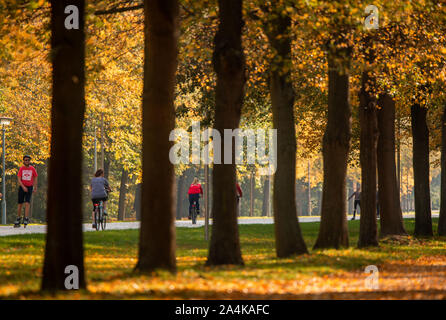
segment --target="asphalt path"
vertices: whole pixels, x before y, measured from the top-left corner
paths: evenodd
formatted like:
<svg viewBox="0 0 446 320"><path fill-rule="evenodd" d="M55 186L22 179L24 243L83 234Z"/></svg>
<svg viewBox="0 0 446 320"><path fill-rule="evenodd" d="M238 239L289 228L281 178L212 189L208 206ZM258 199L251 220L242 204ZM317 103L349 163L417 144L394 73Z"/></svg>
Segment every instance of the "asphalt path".
<svg viewBox="0 0 446 320"><path fill-rule="evenodd" d="M6 236L23 234L44 233L46 232L46 225L38 224L31 224L24 228L23 225L19 228L15 228L11 225L5 226L0 226L0 236ZM116 230L135 229L139 229L140 225L139 221L133 222L116 222L108 223L105 230ZM273 218L238 218L238 224L273 224ZM193 225L190 220L176 220L175 224L176 227L197 228L204 226L204 219L198 219L197 224ZM300 223L316 222L320 221L320 216L302 216L298 218ZM97 231L92 228L91 223L83 224L83 232ZM414 214L410 214L408 215L404 215L404 218L414 218ZM432 217L438 217L438 214L432 214ZM209 223L212 224L212 218ZM352 219L350 215L348 219Z"/></svg>

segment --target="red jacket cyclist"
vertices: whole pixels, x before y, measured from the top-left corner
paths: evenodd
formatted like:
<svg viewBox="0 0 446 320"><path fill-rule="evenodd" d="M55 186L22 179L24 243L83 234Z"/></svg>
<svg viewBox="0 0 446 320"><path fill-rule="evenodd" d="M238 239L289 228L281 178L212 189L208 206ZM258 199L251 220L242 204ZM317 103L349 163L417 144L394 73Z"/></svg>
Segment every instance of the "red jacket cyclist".
<svg viewBox="0 0 446 320"><path fill-rule="evenodd" d="M188 218L191 219L191 212L193 203L196 202L197 214L198 216L199 214L199 202L200 194L203 194L203 190L201 186L202 185L198 183L198 179L199 178L195 177L188 191L190 205L189 206L189 214Z"/></svg>

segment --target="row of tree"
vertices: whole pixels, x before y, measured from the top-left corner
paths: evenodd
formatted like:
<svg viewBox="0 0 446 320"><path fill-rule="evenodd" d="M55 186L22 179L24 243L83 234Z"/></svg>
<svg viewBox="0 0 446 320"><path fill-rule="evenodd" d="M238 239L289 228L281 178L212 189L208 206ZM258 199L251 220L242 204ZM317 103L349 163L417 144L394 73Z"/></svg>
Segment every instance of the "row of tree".
<svg viewBox="0 0 446 320"><path fill-rule="evenodd" d="M295 105L316 94L318 85L327 80L327 121L322 145L324 177L320 229L315 248L336 248L349 246L346 213L346 175L351 137L351 97L359 106L360 152L362 199L359 247L378 245L376 217L376 184L380 190L381 235L406 233L403 227L395 163L395 100L410 103L413 134L416 220L415 234L432 235L429 194L429 142L426 121L426 105L437 99L443 103L444 77L444 26L445 8L435 2L424 1L424 6L397 1L379 4L381 12L390 12L396 17L378 30L364 31L362 23L362 5L352 1L297 1L246 1L244 8L242 0L219 0L218 5L218 23L214 38L211 64L215 72L215 92L213 108L203 113L218 131L238 128L246 91L262 87L261 80L246 77L245 68L259 69L258 74L268 73L266 84L269 92L262 91L271 101L273 126L277 131L277 170L274 176L273 204L277 256L284 257L308 252L296 216L296 136ZM83 0L52 0L51 5L51 51L52 73L51 156L49 165L47 215L48 227L42 283L42 289L64 289L65 269L66 265L77 265L80 271L80 286L85 288L82 235L81 176L82 135L85 109L85 4ZM174 167L169 160L169 134L175 127L175 95L178 54L180 5L177 0L146 0L144 4L144 68L142 93L142 188L141 225L137 270L144 272L159 268L175 271L175 190ZM212 210L214 220L207 265L243 264L238 233L235 194L236 168L234 164L214 164L212 184L213 193ZM268 63L263 68L246 60L242 38L244 15L259 26L266 38ZM325 54L329 72L316 69L308 80L294 70L294 61L299 54L295 49L304 48L309 52L316 47ZM66 29L64 25L67 5L75 5L79 10L79 29ZM356 98L350 94L351 70L360 70L359 92ZM129 7L113 5L99 14L109 14L142 8L140 4L132 6L132 1L125 2ZM442 193L439 227L439 234L446 234L446 203ZM296 83L313 82L313 91L296 91ZM186 1L181 3L182 10L193 19L195 15L186 8L195 6ZM247 102L247 110L255 116L257 109ZM442 173L442 189L446 188L446 168ZM296 40L295 30L302 32L303 43ZM212 94L203 94L202 99L211 99ZM311 55L296 60L305 62ZM442 156L442 170L446 163Z"/></svg>
<svg viewBox="0 0 446 320"><path fill-rule="evenodd" d="M140 95L142 88L143 45L143 15L141 3L133 1L114 2L106 1L87 2L86 47L86 105L83 141L84 173L83 178L84 212L88 207L88 186L94 167L94 142L96 137L99 159L97 163L104 168L107 175L119 193L112 193L111 206L121 219L127 206L127 214L132 208L134 192L141 179L141 128ZM7 179L13 182L23 154L31 154L35 162L46 167L49 154L50 132L50 77L51 67L46 58L49 51L49 5L44 1L17 1L2 0L0 4L3 24L0 33L5 44L0 51L3 58L0 66L2 111L15 119L14 125L7 129ZM291 70L292 82L295 92L294 106L297 140L297 165L296 180L306 175L308 161L318 166L327 115L326 110L328 91L324 42L329 36L323 26L315 27L320 21L315 19L318 15L329 21L330 14L323 15L323 1L318 4L297 2L283 5L291 19L292 53ZM202 126L212 126L214 101L212 89L215 85L215 74L212 70L212 39L217 27L217 6L215 2L180 1L181 31L179 42L179 63L176 80L175 107L176 127L189 128L191 119L201 121ZM272 55L265 30L266 20L256 1L244 1L246 9L244 32L247 77L244 106L239 127L266 128L272 125L268 84L265 75ZM358 180L360 127L356 98L360 89L361 68L354 66L358 60L354 54L352 68L349 75L352 116L351 146L349 153L349 176L353 173ZM398 84L406 84L407 88L392 91L396 103L397 129L397 149L411 139L411 116L406 91L416 90L414 82L402 79L408 72L404 69L391 76L398 76ZM440 112L435 103L428 103L428 122L430 134L430 149L439 151L441 143ZM248 166L237 166L238 181L249 181L252 168ZM406 196L412 186L412 169L400 179ZM10 220L14 219L14 189L8 197ZM322 185L323 176L316 170L311 185ZM380 25L386 23L387 8L380 7ZM350 15L357 15L363 4L351 4ZM175 166L176 175L180 177L190 166ZM404 159L402 166L409 166L405 150L396 154ZM401 33L413 28L406 21ZM401 67L401 63L394 59L387 64ZM414 10L410 6L404 8L409 17ZM35 218L44 219L45 213L39 211ZM296 197L300 198L300 183L298 182ZM334 12L336 4L331 4L328 13ZM46 199L42 188L38 199ZM4 16L4 12L12 12L12 17ZM439 166L440 160L433 160L435 165ZM419 50L418 58L426 50ZM362 21L356 21L357 25L362 26ZM399 159L396 167L401 168ZM414 24L425 23L421 20ZM45 205L38 208L45 210Z"/></svg>

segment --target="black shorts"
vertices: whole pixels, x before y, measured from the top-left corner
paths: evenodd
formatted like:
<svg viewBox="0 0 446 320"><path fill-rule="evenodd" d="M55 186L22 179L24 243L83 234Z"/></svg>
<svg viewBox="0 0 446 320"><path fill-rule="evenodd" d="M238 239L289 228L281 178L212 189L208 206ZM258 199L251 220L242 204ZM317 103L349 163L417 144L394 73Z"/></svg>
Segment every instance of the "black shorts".
<svg viewBox="0 0 446 320"><path fill-rule="evenodd" d="M33 191L33 186L31 186L27 187L28 191L29 192L25 192L21 186L19 186L18 195L18 204L22 204L25 202L30 203Z"/></svg>
<svg viewBox="0 0 446 320"><path fill-rule="evenodd" d="M93 207L93 212L94 210L94 206L95 204L99 204L100 201L104 201L103 202L108 200L108 197L106 197L102 198L92 199Z"/></svg>

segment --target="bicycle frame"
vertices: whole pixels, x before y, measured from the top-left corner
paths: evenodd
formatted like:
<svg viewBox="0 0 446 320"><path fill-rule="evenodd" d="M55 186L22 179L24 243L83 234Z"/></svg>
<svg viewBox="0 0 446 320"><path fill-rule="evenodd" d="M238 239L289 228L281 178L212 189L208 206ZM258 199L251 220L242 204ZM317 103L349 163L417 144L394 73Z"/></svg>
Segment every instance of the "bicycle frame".
<svg viewBox="0 0 446 320"><path fill-rule="evenodd" d="M196 219L198 215L197 204L197 200L194 200L192 204L192 213L191 211L192 217L192 224L196 224Z"/></svg>
<svg viewBox="0 0 446 320"><path fill-rule="evenodd" d="M100 203L95 203L94 205L95 215L94 215L96 226L97 226L96 229L97 230L99 231L99 224L102 223L103 219L103 202L102 200L98 202ZM97 211L97 216L96 214Z"/></svg>

